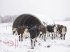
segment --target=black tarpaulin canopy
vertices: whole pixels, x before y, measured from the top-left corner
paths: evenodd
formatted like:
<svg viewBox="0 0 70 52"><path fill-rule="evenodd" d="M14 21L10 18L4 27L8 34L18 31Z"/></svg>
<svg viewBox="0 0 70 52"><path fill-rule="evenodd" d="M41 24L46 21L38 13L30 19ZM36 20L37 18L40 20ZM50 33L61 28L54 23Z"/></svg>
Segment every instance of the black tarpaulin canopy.
<svg viewBox="0 0 70 52"><path fill-rule="evenodd" d="M36 25L40 25L41 23L41 22L38 18L33 15L29 14L23 14L19 16L15 19L15 20L13 24L13 28L16 28L23 25L30 26L30 27Z"/></svg>

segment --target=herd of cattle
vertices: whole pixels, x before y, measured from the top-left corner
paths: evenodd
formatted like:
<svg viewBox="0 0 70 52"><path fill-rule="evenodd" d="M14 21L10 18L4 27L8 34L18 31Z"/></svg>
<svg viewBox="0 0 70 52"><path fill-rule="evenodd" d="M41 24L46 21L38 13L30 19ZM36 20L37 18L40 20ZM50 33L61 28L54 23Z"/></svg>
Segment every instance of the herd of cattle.
<svg viewBox="0 0 70 52"><path fill-rule="evenodd" d="M20 26L17 28L13 28L12 31L13 29L13 34L15 34L15 32L18 36L19 34L19 41L23 41L24 32L26 31L28 34L29 37L30 35L31 45L32 50L33 49L35 45L35 42L37 42L37 39L38 37L44 39L42 40L46 41L47 37L51 37L52 40L56 38L56 37L60 37L58 38L65 40L65 36L67 31L67 27L63 25L58 24L50 25L46 25L46 26L42 24L40 25L36 25L32 27L27 26L23 25L24 26ZM26 38L28 38L27 36ZM17 32L18 33L16 33L16 32Z"/></svg>

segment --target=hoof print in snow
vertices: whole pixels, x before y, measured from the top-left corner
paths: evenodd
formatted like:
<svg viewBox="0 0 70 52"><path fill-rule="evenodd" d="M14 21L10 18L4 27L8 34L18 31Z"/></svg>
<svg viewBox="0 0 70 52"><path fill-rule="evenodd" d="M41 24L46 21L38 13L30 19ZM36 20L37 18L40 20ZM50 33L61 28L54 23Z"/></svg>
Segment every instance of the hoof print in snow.
<svg viewBox="0 0 70 52"><path fill-rule="evenodd" d="M33 47L30 49L35 49Z"/></svg>
<svg viewBox="0 0 70 52"><path fill-rule="evenodd" d="M70 47L70 45L67 46Z"/></svg>
<svg viewBox="0 0 70 52"><path fill-rule="evenodd" d="M40 46L41 46L41 43L37 44Z"/></svg>
<svg viewBox="0 0 70 52"><path fill-rule="evenodd" d="M29 50L26 52L34 52L30 50Z"/></svg>
<svg viewBox="0 0 70 52"><path fill-rule="evenodd" d="M48 45L47 48L50 48L52 46Z"/></svg>

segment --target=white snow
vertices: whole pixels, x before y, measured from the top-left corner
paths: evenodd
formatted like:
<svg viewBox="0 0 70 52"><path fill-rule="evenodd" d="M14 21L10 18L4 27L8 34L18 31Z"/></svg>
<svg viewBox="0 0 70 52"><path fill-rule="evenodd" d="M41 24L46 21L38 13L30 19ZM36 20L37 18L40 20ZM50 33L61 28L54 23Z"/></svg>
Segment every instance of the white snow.
<svg viewBox="0 0 70 52"><path fill-rule="evenodd" d="M30 49L31 47L30 39L28 38L29 39L24 39L23 42L19 42L18 40L18 36L17 35L13 35L12 32L12 23L1 23L0 26L0 52L70 52L70 21L58 21L60 22L57 21L54 23L58 24L62 24L66 26L67 26L67 30L66 39L65 40L57 39L52 40L49 38L47 38L46 42L41 39L38 38L38 42L36 42L36 44L35 49Z"/></svg>

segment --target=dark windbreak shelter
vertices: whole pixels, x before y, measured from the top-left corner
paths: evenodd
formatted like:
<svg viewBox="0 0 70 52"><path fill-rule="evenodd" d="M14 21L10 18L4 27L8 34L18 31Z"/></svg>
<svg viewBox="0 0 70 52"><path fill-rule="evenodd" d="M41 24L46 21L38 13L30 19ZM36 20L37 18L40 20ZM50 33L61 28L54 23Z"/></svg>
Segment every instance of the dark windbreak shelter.
<svg viewBox="0 0 70 52"><path fill-rule="evenodd" d="M23 14L19 16L15 19L15 20L13 24L13 28L17 28L17 27L25 25L29 27L31 27L35 25L41 25L41 21L36 17L34 15L28 14Z"/></svg>

